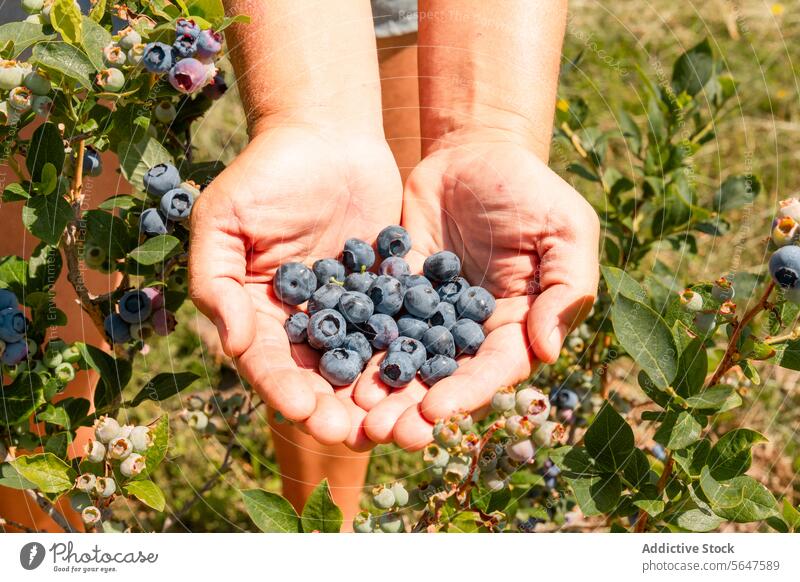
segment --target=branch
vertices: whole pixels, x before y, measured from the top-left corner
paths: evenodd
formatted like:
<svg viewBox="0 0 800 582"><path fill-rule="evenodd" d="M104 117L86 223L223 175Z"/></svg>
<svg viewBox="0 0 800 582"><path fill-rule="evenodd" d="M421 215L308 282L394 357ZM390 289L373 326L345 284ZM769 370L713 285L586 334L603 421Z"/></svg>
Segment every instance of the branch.
<svg viewBox="0 0 800 582"><path fill-rule="evenodd" d="M26 489L25 492L31 499L35 501L40 508L60 527L67 533L76 533L76 532L69 522L59 510L47 499L40 493L34 490Z"/></svg>
<svg viewBox="0 0 800 582"><path fill-rule="evenodd" d="M665 488L674 464L672 453L670 452L666 460L660 477L657 486L659 497ZM649 517L649 516L644 510L640 510L634 530L636 534L645 532Z"/></svg>
<svg viewBox="0 0 800 582"><path fill-rule="evenodd" d="M39 533L38 531L25 525L10 519L0 517L0 526L4 533L8 533L5 526L10 526L24 532L29 533Z"/></svg>

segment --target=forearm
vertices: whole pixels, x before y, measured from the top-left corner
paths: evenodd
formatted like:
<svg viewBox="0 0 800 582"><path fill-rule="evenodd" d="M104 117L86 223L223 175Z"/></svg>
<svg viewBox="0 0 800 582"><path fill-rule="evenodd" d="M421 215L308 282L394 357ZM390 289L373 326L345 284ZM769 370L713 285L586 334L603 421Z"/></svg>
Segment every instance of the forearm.
<svg viewBox="0 0 800 582"><path fill-rule="evenodd" d="M370 4L368 0L349 0L345 2L332 2L324 0L225 0L227 15L244 14L251 16L251 23L233 26L225 32L251 136L271 126L285 124L346 124L351 129L382 133L379 77Z"/></svg>
<svg viewBox="0 0 800 582"><path fill-rule="evenodd" d="M420 0L419 59L421 126L424 154L452 141L488 129L522 142L545 161L548 156L567 8L567 0L504 0L500 2L486 2L475 0Z"/></svg>

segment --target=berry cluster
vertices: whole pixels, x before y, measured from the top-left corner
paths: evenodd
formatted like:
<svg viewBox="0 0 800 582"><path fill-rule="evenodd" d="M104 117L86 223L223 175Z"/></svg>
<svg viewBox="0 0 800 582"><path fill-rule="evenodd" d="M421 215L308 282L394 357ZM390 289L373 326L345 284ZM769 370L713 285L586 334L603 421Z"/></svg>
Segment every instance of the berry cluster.
<svg viewBox="0 0 800 582"><path fill-rule="evenodd" d="M307 312L299 311L288 317L284 326L291 343L307 342L313 347L324 352L320 361L320 373L334 386L347 386L356 379L377 349L388 351L380 364L380 379L390 387L399 388L411 382L418 372L423 382L430 385L454 373L458 366L455 356L476 354L485 337L481 323L490 317L495 308L495 298L484 288L470 285L460 274L461 262L457 255L449 251L439 251L425 260L422 274L412 274L409 265L403 258L411 250L411 240L406 230L399 226L388 226L379 233L376 246L382 260L376 272L369 271L375 262L375 252L369 244L356 238L347 240L340 260L329 258L317 260L311 269L297 262L283 264L276 272L273 283L274 294L285 304L296 306L307 302Z"/></svg>
<svg viewBox="0 0 800 582"><path fill-rule="evenodd" d="M146 467L145 456L149 447L153 444L153 434L149 426L120 425L114 418L103 416L96 421L94 427L94 438L85 445L83 462L102 465L102 476L98 476L95 472L84 472L77 477L74 487L77 494L72 496L71 501L74 508L81 512L82 519L87 526L95 526L101 519L102 514L99 505L103 504L108 505L118 492L117 481L113 475L117 474L123 479L133 478L142 473Z"/></svg>
<svg viewBox="0 0 800 582"><path fill-rule="evenodd" d="M774 221L771 236L771 241L777 249L772 255L769 262L769 271L774 281L785 293L785 299L793 303L800 303L800 245L800 198L790 198L780 202L777 216Z"/></svg>
<svg viewBox="0 0 800 582"><path fill-rule="evenodd" d="M47 117L54 103L49 95L51 91L51 82L46 72L33 68L30 64L13 60L0 60L0 125L14 125L20 122L24 116L34 114Z"/></svg>
<svg viewBox="0 0 800 582"><path fill-rule="evenodd" d="M143 187L149 198L158 202L158 206L145 209L140 215L139 224L140 234L144 236L155 236L171 232L176 226L185 224L189 217L196 197L199 193L197 186L190 182L182 180L178 169L170 163L161 163L151 167L143 176Z"/></svg>
<svg viewBox="0 0 800 582"><path fill-rule="evenodd" d="M29 348L26 336L29 323L20 307L17 296L12 292L6 289L0 289L0 355L3 363L9 366L13 366L25 360L29 353Z"/></svg>
<svg viewBox="0 0 800 582"><path fill-rule="evenodd" d="M151 42L142 48L136 63L144 66L150 73L167 74L170 84L178 91L185 94L196 93L205 87L225 82L218 74L214 61L222 49L222 36L210 28L203 31L193 19L179 18L176 24L175 39L172 45L161 42ZM137 42L127 43L134 47L141 41L141 37L132 39ZM133 31L121 38L120 42L126 40L130 34L138 34ZM214 94L219 92L211 88L209 97L214 98Z"/></svg>
<svg viewBox="0 0 800 582"><path fill-rule="evenodd" d="M207 400L196 394L189 396L187 408L182 411L180 415L192 429L205 436L214 435L224 428L233 424L244 425L249 422L249 414L243 409L246 402L244 394L238 393L225 398L221 396L213 396Z"/></svg>
<svg viewBox="0 0 800 582"><path fill-rule="evenodd" d="M127 291L119 300L116 306L118 312L109 314L104 320L104 329L107 337L113 344L122 344L134 340L144 341L154 333L161 336L166 336L174 330L176 324L175 315L164 307L164 295L160 290L152 287Z"/></svg>
<svg viewBox="0 0 800 582"><path fill-rule="evenodd" d="M732 300L735 294L731 280L726 277L721 277L711 285L710 294L705 295L702 286L695 288L687 288L679 296L680 302L689 312L693 313L693 322L697 330L701 335L708 336L716 330L720 319L727 321L731 320L735 314L736 307Z"/></svg>

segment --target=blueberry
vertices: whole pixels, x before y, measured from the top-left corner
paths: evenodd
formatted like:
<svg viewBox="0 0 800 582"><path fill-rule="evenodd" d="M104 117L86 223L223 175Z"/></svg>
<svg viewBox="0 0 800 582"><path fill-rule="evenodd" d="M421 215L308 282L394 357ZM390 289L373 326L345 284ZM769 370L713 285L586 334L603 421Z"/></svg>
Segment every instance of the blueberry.
<svg viewBox="0 0 800 582"><path fill-rule="evenodd" d="M371 358L373 354L372 346L363 333L359 332L354 332L346 335L344 342L341 347L358 353L361 358L363 363L366 364Z"/></svg>
<svg viewBox="0 0 800 582"><path fill-rule="evenodd" d="M176 35L181 35L188 34L195 38L199 36L201 31L200 27L194 20L190 19L183 18L179 18L176 23Z"/></svg>
<svg viewBox="0 0 800 582"><path fill-rule="evenodd" d="M273 280L273 287L275 295L285 304L294 305L298 305L308 300L312 295L316 288L316 278L311 270L301 263L294 262L282 264L277 270Z"/></svg>
<svg viewBox="0 0 800 582"><path fill-rule="evenodd" d="M397 321L399 334L402 336L420 340L425 332L431 327L426 321L410 315L402 315Z"/></svg>
<svg viewBox="0 0 800 582"><path fill-rule="evenodd" d="M437 354L425 361L419 370L422 381L430 387L440 380L453 374L459 366L453 358L446 356Z"/></svg>
<svg viewBox="0 0 800 582"><path fill-rule="evenodd" d="M346 292L342 286L335 283L327 283L317 289L309 300L308 305L308 311L311 315L323 309L337 309L340 297Z"/></svg>
<svg viewBox="0 0 800 582"><path fill-rule="evenodd" d="M389 512L382 515L378 518L378 526L383 533L400 533L405 530L402 518L400 514L396 512Z"/></svg>
<svg viewBox="0 0 800 582"><path fill-rule="evenodd" d="M155 236L165 234L168 232L166 223L157 208L148 208L143 211L139 219L139 229L140 235L149 236Z"/></svg>
<svg viewBox="0 0 800 582"><path fill-rule="evenodd" d="M371 286L377 278L377 274L369 271L352 273L345 278L344 285L345 289L349 291L356 291L364 293L368 293Z"/></svg>
<svg viewBox="0 0 800 582"><path fill-rule="evenodd" d="M363 361L357 352L342 348L336 348L325 352L320 360L319 366L321 375L333 386L345 386L350 384L357 378L363 367Z"/></svg>
<svg viewBox="0 0 800 582"><path fill-rule="evenodd" d="M19 307L19 302L17 296L12 292L6 289L0 289L0 311L9 307Z"/></svg>
<svg viewBox="0 0 800 582"><path fill-rule="evenodd" d="M210 29L206 29L201 31L197 39L197 56L202 60L211 60L222 49L222 38L221 34Z"/></svg>
<svg viewBox="0 0 800 582"><path fill-rule="evenodd" d="M485 336L482 327L474 321L469 319L461 319L454 324L450 329L452 335L456 346L457 352L470 355L475 354L485 339Z"/></svg>
<svg viewBox="0 0 800 582"><path fill-rule="evenodd" d="M0 311L0 340L9 343L23 341L27 330L27 321L21 310L16 306L12 307L8 307Z"/></svg>
<svg viewBox="0 0 800 582"><path fill-rule="evenodd" d="M113 344L125 343L131 339L129 324L117 314L109 314L104 321L104 330L107 337Z"/></svg>
<svg viewBox="0 0 800 582"><path fill-rule="evenodd" d="M532 459L535 452L535 448L533 442L528 438L525 438L508 443L505 448L505 452L510 459L519 463L526 463Z"/></svg>
<svg viewBox="0 0 800 582"><path fill-rule="evenodd" d="M382 275L386 275L391 276L403 282L410 274L410 268L407 262L403 259L399 257L388 257L382 261L379 267L379 273Z"/></svg>
<svg viewBox="0 0 800 582"><path fill-rule="evenodd" d="M404 352L399 351L387 353L380 365L380 377L383 382L392 387L397 388L405 386L413 380L417 371L417 367L412 356Z"/></svg>
<svg viewBox="0 0 800 582"><path fill-rule="evenodd" d="M320 287L324 285L335 281L341 283L345 282L345 269L341 262L330 258L326 258L315 261L313 265L312 269L317 279L318 284Z"/></svg>
<svg viewBox="0 0 800 582"><path fill-rule="evenodd" d="M441 300L455 305L458 299L465 290L470 286L466 279L462 277L457 277L448 281L442 282L438 288L438 292Z"/></svg>
<svg viewBox="0 0 800 582"><path fill-rule="evenodd" d="M664 461L666 458L666 452L663 446L657 443L656 442L651 449L652 454L660 461Z"/></svg>
<svg viewBox="0 0 800 582"><path fill-rule="evenodd" d="M307 339L307 329L310 317L306 313L302 312L298 312L287 318L284 324L284 328L291 343L304 343Z"/></svg>
<svg viewBox="0 0 800 582"><path fill-rule="evenodd" d="M173 88L182 93L187 94L191 94L200 90L206 83L208 72L205 65L197 59L191 58L183 58L174 65L169 71L168 79Z"/></svg>
<svg viewBox="0 0 800 582"><path fill-rule="evenodd" d="M194 195L184 188L178 187L167 192L160 200L160 209L161 213L168 221L177 222L184 222L189 218L194 201Z"/></svg>
<svg viewBox="0 0 800 582"><path fill-rule="evenodd" d="M183 34L181 35L177 35L173 45L174 54L175 54L183 58L191 57L195 55L197 48L197 38L189 34Z"/></svg>
<svg viewBox="0 0 800 582"><path fill-rule="evenodd" d="M384 258L393 257L402 257L406 255L411 248L411 240L409 234L402 226L392 225L385 228L378 234L377 241L377 246L380 256Z"/></svg>
<svg viewBox="0 0 800 582"><path fill-rule="evenodd" d="M222 73L217 73L213 78L202 90L202 94L213 101L220 99L228 90L228 86Z"/></svg>
<svg viewBox="0 0 800 582"><path fill-rule="evenodd" d="M117 92L121 91L125 84L125 75L119 68L109 68L107 69L101 69L97 74L95 78L96 84L105 92Z"/></svg>
<svg viewBox="0 0 800 582"><path fill-rule="evenodd" d="M442 326L433 326L424 333L421 341L425 346L429 355L443 355L452 358L455 356L455 346L453 337L448 329Z"/></svg>
<svg viewBox="0 0 800 582"><path fill-rule="evenodd" d="M338 308L348 323L357 324L364 324L373 314L374 306L371 300L366 294L352 291L347 291L340 296Z"/></svg>
<svg viewBox="0 0 800 582"><path fill-rule="evenodd" d="M172 68L173 60L173 54L172 47L166 44L159 42L156 42L147 44L142 60L145 67L149 72L161 74L168 72Z"/></svg>
<svg viewBox="0 0 800 582"><path fill-rule="evenodd" d="M99 176L102 172L102 162L99 153L94 148L87 146L84 151L83 163L82 165L83 173L93 177Z"/></svg>
<svg viewBox="0 0 800 582"><path fill-rule="evenodd" d="M152 311L152 301L148 294L140 290L132 290L125 293L120 299L118 303L119 316L128 323L138 323L148 319Z"/></svg>
<svg viewBox="0 0 800 582"><path fill-rule="evenodd" d="M388 346L388 353L393 353L400 352L408 354L411 358L416 370L420 368L427 358L426 350L424 345L419 340L400 336Z"/></svg>
<svg viewBox="0 0 800 582"><path fill-rule="evenodd" d="M423 270L425 276L434 281L447 281L458 276L461 269L461 262L457 255L449 251L441 251L430 256L424 261Z"/></svg>
<svg viewBox="0 0 800 582"><path fill-rule="evenodd" d="M402 282L404 286L408 289L414 287L423 285L433 287L433 284L424 275L416 274L405 277Z"/></svg>
<svg viewBox="0 0 800 582"><path fill-rule="evenodd" d="M435 312L440 301L438 295L435 290L431 287L420 285L407 290L404 295L403 304L408 313L414 316L426 319L432 316Z"/></svg>
<svg viewBox="0 0 800 582"><path fill-rule="evenodd" d="M776 284L785 289L794 289L800 287L800 247L793 245L788 245L780 248L774 252L769 261L769 270L772 277Z"/></svg>
<svg viewBox="0 0 800 582"><path fill-rule="evenodd" d="M455 307L450 303L444 302L440 302L436 307L435 311L428 319L429 324L432 326L443 326L449 329L456 323L456 314Z"/></svg>
<svg viewBox="0 0 800 582"><path fill-rule="evenodd" d="M365 242L355 238L351 238L346 241L343 252L342 261L345 267L352 272L358 272L367 270L375 263L375 254L371 246Z"/></svg>
<svg viewBox="0 0 800 582"><path fill-rule="evenodd" d="M693 322L699 331L704 334L708 334L712 332L716 329L717 323L716 316L718 315L714 312L698 312L694 314Z"/></svg>
<svg viewBox="0 0 800 582"><path fill-rule="evenodd" d="M148 195L154 198L160 198L171 190L178 187L181 183L181 179L178 170L174 165L167 163L161 163L152 167L144 174L143 183L145 189Z"/></svg>
<svg viewBox="0 0 800 582"><path fill-rule="evenodd" d="M392 277L385 275L381 275L376 278L369 290L368 295L373 302L375 312L389 315L393 315L400 311L403 304L403 287L400 281Z"/></svg>
<svg viewBox="0 0 800 582"><path fill-rule="evenodd" d="M465 317L478 322L482 322L489 318L495 310L496 304L495 298L486 290L482 287L472 286L463 292L456 303L456 308L460 317Z"/></svg>
<svg viewBox="0 0 800 582"><path fill-rule="evenodd" d="M354 533L372 533L376 524L372 515L365 511L362 511L356 515L353 521L353 529Z"/></svg>
<svg viewBox="0 0 800 582"><path fill-rule="evenodd" d="M324 309L311 316L308 326L308 341L311 346L317 349L323 349L327 350L339 347L343 344L346 333L346 323L343 317L339 312L332 309Z"/></svg>
<svg viewBox="0 0 800 582"><path fill-rule="evenodd" d="M397 324L391 316L378 313L370 317L368 321L364 326L363 333L370 342L374 348L381 350L386 349L393 341L399 337Z"/></svg>
<svg viewBox="0 0 800 582"><path fill-rule="evenodd" d="M579 403L579 397L575 392L567 388L562 387L550 393L550 403L558 409L567 409L571 410L577 407Z"/></svg>

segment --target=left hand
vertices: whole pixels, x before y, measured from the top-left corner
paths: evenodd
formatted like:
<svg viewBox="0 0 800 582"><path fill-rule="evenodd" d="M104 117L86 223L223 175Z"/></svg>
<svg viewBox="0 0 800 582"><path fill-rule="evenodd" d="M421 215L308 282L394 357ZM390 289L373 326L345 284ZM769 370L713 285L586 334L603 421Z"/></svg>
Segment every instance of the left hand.
<svg viewBox="0 0 800 582"><path fill-rule="evenodd" d="M586 200L533 153L517 141L486 131L434 149L413 171L405 187L402 223L412 236L413 249L407 258L414 272L420 272L425 257L445 248L454 252L462 259L462 273L472 285L481 285L497 297L497 310L485 323L486 339L476 355L460 357L458 370L429 390L417 379L403 389L391 392L368 370L356 386L355 401L369 411L363 425L368 436L376 442L395 441L405 449L419 449L431 441L432 423L460 411L473 412L487 405L498 388L515 383L531 375L535 359L549 363L556 360L566 335L585 317L594 302L599 278L598 259L599 220Z"/></svg>

